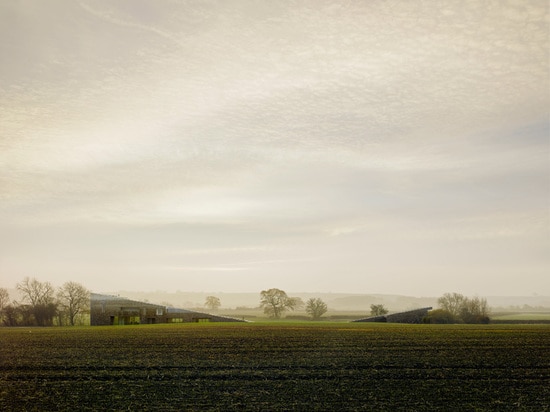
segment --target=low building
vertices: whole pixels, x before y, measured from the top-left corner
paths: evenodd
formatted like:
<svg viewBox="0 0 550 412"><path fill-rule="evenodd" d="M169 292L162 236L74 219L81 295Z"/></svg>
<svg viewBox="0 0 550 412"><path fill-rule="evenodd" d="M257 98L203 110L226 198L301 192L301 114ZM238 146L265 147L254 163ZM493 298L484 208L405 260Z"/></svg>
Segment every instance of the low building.
<svg viewBox="0 0 550 412"><path fill-rule="evenodd" d="M395 313L387 315L376 316L364 318L352 321L353 322L376 322L399 323L410 323L415 324L422 323L423 318L427 315L428 311L432 309L432 307L427 307L408 311Z"/></svg>
<svg viewBox="0 0 550 412"><path fill-rule="evenodd" d="M168 307L150 303L131 300L123 297L92 293L90 300L90 322L91 326L110 325L152 324L163 323L209 322L242 322L243 320L183 309Z"/></svg>

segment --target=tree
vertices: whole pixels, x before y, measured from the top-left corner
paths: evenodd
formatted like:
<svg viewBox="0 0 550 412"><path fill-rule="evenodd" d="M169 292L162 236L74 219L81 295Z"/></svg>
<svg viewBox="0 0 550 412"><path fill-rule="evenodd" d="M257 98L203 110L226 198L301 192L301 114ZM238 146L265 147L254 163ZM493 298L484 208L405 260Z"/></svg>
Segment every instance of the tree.
<svg viewBox="0 0 550 412"><path fill-rule="evenodd" d="M70 281L65 283L58 291L57 295L60 306L67 317L71 326L75 326L75 318L89 308L90 302L90 291L80 284L75 282Z"/></svg>
<svg viewBox="0 0 550 412"><path fill-rule="evenodd" d="M0 311L6 306L9 304L9 294L7 289L5 288L0 288Z"/></svg>
<svg viewBox="0 0 550 412"><path fill-rule="evenodd" d="M261 296L260 306L264 309L264 313L273 318L279 319L286 310L293 310L302 306L303 306L303 302L301 298L296 298L288 297L285 291L275 288L262 291Z"/></svg>
<svg viewBox="0 0 550 412"><path fill-rule="evenodd" d="M3 324L6 326L18 326L21 313L19 309L19 307L9 304L4 307L3 312Z"/></svg>
<svg viewBox="0 0 550 412"><path fill-rule="evenodd" d="M384 315L388 313L388 311L384 306L383 304L377 304L379 305L373 304L370 305L371 312L371 316L380 316Z"/></svg>
<svg viewBox="0 0 550 412"><path fill-rule="evenodd" d="M450 314L457 322L466 323L489 323L489 308L486 299L477 297L469 298L457 293L446 293L438 299L438 303L441 308L442 309Z"/></svg>
<svg viewBox="0 0 550 412"><path fill-rule="evenodd" d="M312 316L313 320L317 320L321 318L322 315L326 313L328 309L326 303L322 299L318 298L310 298L306 304L305 310L308 315Z"/></svg>
<svg viewBox="0 0 550 412"><path fill-rule="evenodd" d="M7 289L5 288L0 288L0 322L1 324L4 316L4 309L8 306L9 302L9 294Z"/></svg>
<svg viewBox="0 0 550 412"><path fill-rule="evenodd" d="M438 299L438 304L441 308L445 310L451 314L455 317L460 317L460 314L467 298L463 295L458 293L446 293Z"/></svg>
<svg viewBox="0 0 550 412"><path fill-rule="evenodd" d="M53 326L53 320L58 312L58 308L56 303L52 302L47 304L39 304L34 306L30 308L35 321L37 326Z"/></svg>
<svg viewBox="0 0 550 412"><path fill-rule="evenodd" d="M29 307L26 313L31 314L34 319L34 323L38 326L49 326L53 325L53 319L57 310L57 306L55 302L55 291L52 285L48 282L41 282L33 278L26 277L22 282L16 285L17 289L22 293L23 301L27 303ZM24 319L25 319L24 324L32 323L32 319L25 314Z"/></svg>
<svg viewBox="0 0 550 412"><path fill-rule="evenodd" d="M470 299L466 299L461 309L460 316L464 323L489 323L489 310L487 302L485 298L474 297Z"/></svg>
<svg viewBox="0 0 550 412"><path fill-rule="evenodd" d="M221 306L221 302L219 298L214 296L208 296L206 297L205 306L209 309L214 311L217 310Z"/></svg>
<svg viewBox="0 0 550 412"><path fill-rule="evenodd" d="M30 304L32 306L43 304L47 305L54 302L54 289L52 285L48 282L41 282L34 278L31 279L27 276L23 281L17 284L16 287L23 295L23 300Z"/></svg>

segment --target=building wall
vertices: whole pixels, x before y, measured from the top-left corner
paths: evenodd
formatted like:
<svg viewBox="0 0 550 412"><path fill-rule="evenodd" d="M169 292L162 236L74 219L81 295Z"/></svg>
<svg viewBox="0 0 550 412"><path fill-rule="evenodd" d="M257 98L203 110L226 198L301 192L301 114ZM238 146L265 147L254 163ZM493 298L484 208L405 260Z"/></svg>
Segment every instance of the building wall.
<svg viewBox="0 0 550 412"><path fill-rule="evenodd" d="M241 322L242 320L181 309L173 309L167 310L165 306L141 302L115 296L92 294L90 306L90 323L92 326L111 325L174 323L203 322L205 321L218 322Z"/></svg>
<svg viewBox="0 0 550 412"><path fill-rule="evenodd" d="M166 308L160 305L156 305L143 302L138 302L123 298L113 296L105 295L92 294L90 305L90 321L91 325L137 324L152 323L163 323L166 319Z"/></svg>

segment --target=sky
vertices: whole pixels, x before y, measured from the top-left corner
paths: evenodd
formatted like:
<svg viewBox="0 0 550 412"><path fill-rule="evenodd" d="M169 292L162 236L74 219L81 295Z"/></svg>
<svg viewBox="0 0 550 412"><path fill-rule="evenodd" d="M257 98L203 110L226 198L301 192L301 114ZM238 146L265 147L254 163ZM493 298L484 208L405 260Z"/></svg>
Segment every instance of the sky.
<svg viewBox="0 0 550 412"><path fill-rule="evenodd" d="M0 2L0 286L12 288L26 276L57 285L76 280L94 291L133 290L256 292L273 287L295 292L385 293L432 297L451 292L482 296L550 294L550 26L548 1L432 1L215 0L199 1L16 0Z"/></svg>

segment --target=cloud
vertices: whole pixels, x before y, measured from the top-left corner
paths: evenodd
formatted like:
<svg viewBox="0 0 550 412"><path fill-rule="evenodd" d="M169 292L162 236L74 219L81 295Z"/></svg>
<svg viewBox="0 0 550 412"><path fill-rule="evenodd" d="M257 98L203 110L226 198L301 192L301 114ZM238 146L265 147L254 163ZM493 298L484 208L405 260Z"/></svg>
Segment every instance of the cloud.
<svg viewBox="0 0 550 412"><path fill-rule="evenodd" d="M220 266L218 267L165 267L161 269L164 270L171 271L186 272L229 272L249 270L249 268L237 267L226 267Z"/></svg>
<svg viewBox="0 0 550 412"><path fill-rule="evenodd" d="M171 41L175 43L179 46L182 46L175 37L168 32L159 29L152 26L137 23L114 16L114 12L98 10L88 4L84 2L78 2L79 6L83 8L87 12L98 18L110 23L121 26L125 27L134 28L148 32L153 33L163 38ZM103 6L104 8L106 4L104 2Z"/></svg>
<svg viewBox="0 0 550 412"><path fill-rule="evenodd" d="M302 2L191 3L169 2L153 7L147 2L94 2L41 4L0 3L0 51L11 59L0 66L0 111L0 225L25 237L33 230L46 230L52 238L63 238L64 227L73 241L98 234L90 227L110 228L120 243L110 245L122 253L124 245L152 261L161 255L157 248L145 253L148 236L159 236L159 245L169 250L172 239L181 239L196 268L223 268L227 254L215 250L236 248L236 267L248 267L243 262L289 261L310 274L319 269L313 261L303 261L285 244L293 244L309 260L317 245L326 255L347 256L351 281L362 269L361 245L366 238L381 239L380 254L404 252L416 238L424 246L445 238L449 242L523 239L528 243L544 242L548 227L548 132L549 82L548 5L544 2L488 2L413 4L405 1L364 3ZM204 249L214 251L215 263L198 259ZM176 257L169 267L189 267ZM252 244L267 250L244 251ZM396 250L388 239L399 239ZM138 228L136 238L126 228Z"/></svg>

